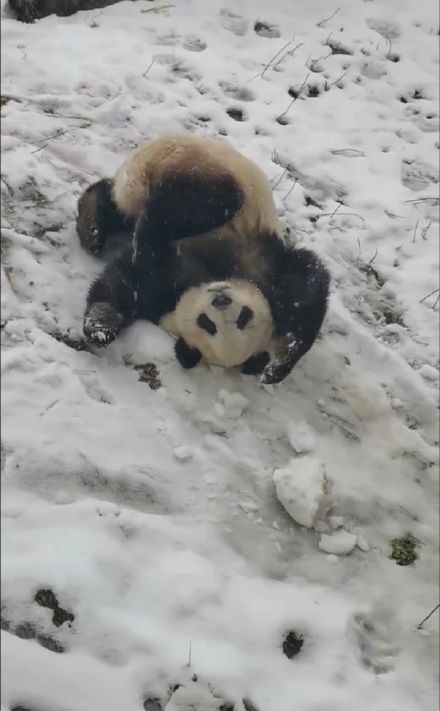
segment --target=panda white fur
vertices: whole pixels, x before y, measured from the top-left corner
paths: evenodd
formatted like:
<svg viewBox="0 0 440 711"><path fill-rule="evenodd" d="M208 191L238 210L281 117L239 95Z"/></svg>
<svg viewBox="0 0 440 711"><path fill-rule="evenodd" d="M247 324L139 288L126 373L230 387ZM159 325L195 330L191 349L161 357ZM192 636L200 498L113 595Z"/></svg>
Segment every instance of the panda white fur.
<svg viewBox="0 0 440 711"><path fill-rule="evenodd" d="M103 346L114 339L122 328L138 318L145 318L159 325L176 337L176 357L185 368L194 367L203 357L207 362L228 367L241 366L242 372L252 374L263 373L263 382L280 383L315 340L326 311L329 277L325 268L312 252L287 245L282 237L270 186L261 170L223 140L202 138L191 135L173 135L157 138L136 149L111 179L103 179L88 188L79 201L77 228L81 243L91 254L101 252L111 232L127 229L133 238L120 256L109 264L89 290L83 332L92 343Z"/></svg>

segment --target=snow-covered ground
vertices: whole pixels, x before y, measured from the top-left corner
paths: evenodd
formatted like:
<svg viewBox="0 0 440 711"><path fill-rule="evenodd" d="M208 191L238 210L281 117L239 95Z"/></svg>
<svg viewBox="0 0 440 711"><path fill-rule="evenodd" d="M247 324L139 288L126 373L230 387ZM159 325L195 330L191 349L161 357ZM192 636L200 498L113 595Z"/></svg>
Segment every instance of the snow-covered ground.
<svg viewBox="0 0 440 711"><path fill-rule="evenodd" d="M430 711L438 706L438 611L418 630L417 625L438 602L438 149L438 18L435 0L271 0L177 0L170 2L139 0L65 18L50 17L32 25L19 24L2 11L2 395L2 711L140 711L229 710L288 711ZM138 322L104 352L81 350L81 323L87 285L103 264L80 251L74 224L77 198L87 184L114 171L131 147L146 138L181 128L207 135L221 134L258 163L272 181L280 214L298 242L319 252L333 273L332 298L322 337L284 383L274 389L235 372L201 367L185 373L173 358L171 339L154 326ZM410 536L417 558L411 565L399 565L391 557L393 540ZM303 636L303 648L290 660L282 648L288 632ZM162 387L150 389L142 367L155 363ZM333 507L325 519L317 498L330 488ZM287 508L312 528L298 526L276 499L275 481Z"/></svg>

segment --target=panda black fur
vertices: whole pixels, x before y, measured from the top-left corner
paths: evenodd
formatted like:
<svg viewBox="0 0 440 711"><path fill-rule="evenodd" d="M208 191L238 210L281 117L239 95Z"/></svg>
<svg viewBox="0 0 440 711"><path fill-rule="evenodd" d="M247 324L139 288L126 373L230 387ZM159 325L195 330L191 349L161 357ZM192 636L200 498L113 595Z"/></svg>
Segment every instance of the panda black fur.
<svg viewBox="0 0 440 711"><path fill-rule="evenodd" d="M185 368L194 367L203 357L210 363L227 366L241 366L242 372L252 374L262 373L263 382L274 383L282 381L314 342L326 312L329 284L328 272L313 252L288 246L282 237L270 186L260 169L222 140L201 138L190 135L162 136L136 149L112 179L104 179L88 188L79 201L77 229L81 243L91 253L100 253L112 231L129 230L134 239L118 258L111 262L90 288L84 320L84 333L93 344L105 345L113 340L122 328L138 318L144 318L160 325L176 337L176 357Z"/></svg>

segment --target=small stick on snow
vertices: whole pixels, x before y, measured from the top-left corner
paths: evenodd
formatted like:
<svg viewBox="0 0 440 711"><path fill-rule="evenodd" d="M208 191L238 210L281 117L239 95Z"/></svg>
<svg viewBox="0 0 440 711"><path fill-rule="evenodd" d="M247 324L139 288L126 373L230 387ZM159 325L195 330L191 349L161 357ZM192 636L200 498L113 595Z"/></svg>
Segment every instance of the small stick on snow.
<svg viewBox="0 0 440 711"><path fill-rule="evenodd" d="M417 625L417 629L422 629L424 623L440 608L440 603L438 604L437 604L425 618Z"/></svg>
<svg viewBox="0 0 440 711"><path fill-rule="evenodd" d="M192 643L190 639L189 646L189 652L187 666L189 668L191 668L192 654Z"/></svg>
<svg viewBox="0 0 440 711"><path fill-rule="evenodd" d="M416 236L419 223L419 218L418 218L414 229L413 238L412 242L415 243L416 241Z"/></svg>
<svg viewBox="0 0 440 711"><path fill-rule="evenodd" d="M430 297L434 295L435 294L440 292L440 289L438 288L437 288L431 292L424 297L420 300L419 299L419 303L422 303ZM437 300L438 302L438 299Z"/></svg>
<svg viewBox="0 0 440 711"><path fill-rule="evenodd" d="M330 216L331 218L334 217L334 216L342 206L342 203L338 203L338 205L337 206L333 212Z"/></svg>
<svg viewBox="0 0 440 711"><path fill-rule="evenodd" d="M80 128L88 128L91 124L91 122L87 122L82 125L78 127L79 126L70 127L64 130L59 131L56 133L38 140L38 142L46 141L46 143L38 148L30 152L33 154L37 153L47 147L51 139L57 138L75 129Z"/></svg>
<svg viewBox="0 0 440 711"><path fill-rule="evenodd" d="M431 201L435 204L433 205L438 205L440 202L440 198L433 196L434 197L430 197L426 196L428 197L424 197L403 201L406 203L411 203L416 204L427 201Z"/></svg>
<svg viewBox="0 0 440 711"><path fill-rule="evenodd" d="M141 10L142 15L143 14L150 13L150 12L158 14L166 10L174 7L174 5L172 4L167 4L165 5L159 6L149 9L147 9Z"/></svg>
<svg viewBox="0 0 440 711"><path fill-rule="evenodd" d="M438 294L438 295L435 302L434 303L432 307L432 310L435 310L436 307L439 302L440 298L440 294Z"/></svg>
<svg viewBox="0 0 440 711"><path fill-rule="evenodd" d="M339 12L340 12L340 8L337 8L332 14L319 22L318 22L316 26L318 27L322 27L324 23L325 23L331 19Z"/></svg>
<svg viewBox="0 0 440 711"><path fill-rule="evenodd" d="M288 168L286 167L275 184L272 185L272 189L274 190L281 182L283 178L286 174L288 170Z"/></svg>
<svg viewBox="0 0 440 711"><path fill-rule="evenodd" d="M362 251L361 242L359 236L357 236L357 241L359 249L358 255L356 261L358 264L359 262L361 257Z"/></svg>
<svg viewBox="0 0 440 711"><path fill-rule="evenodd" d="M377 256L378 252L378 248L377 247L373 256L369 261L368 264L371 265L375 260Z"/></svg>
<svg viewBox="0 0 440 711"><path fill-rule="evenodd" d="M330 53L326 55L322 55L316 59L312 60L309 65L310 55L309 56L305 64L306 67L312 71L313 71L313 67L319 62L322 60L325 60L329 58L332 54L332 52L330 52Z"/></svg>
<svg viewBox="0 0 440 711"><path fill-rule="evenodd" d="M356 213L343 212L343 213L339 212L337 216L354 216L358 218L365 224L366 222L365 218L364 218L360 215ZM317 219L320 219L322 217L328 217L332 218L336 212L335 210L334 213L322 213L318 215L317 214Z"/></svg>
<svg viewBox="0 0 440 711"><path fill-rule="evenodd" d="M307 73L307 74L301 85L298 90L297 94L296 95L289 104L286 109L286 110L276 117L277 122L278 121L286 115L290 109L293 104L294 104L301 94L302 90L306 84L307 81L310 74L311 73Z"/></svg>
<svg viewBox="0 0 440 711"><path fill-rule="evenodd" d="M386 56L387 60L389 58L392 50L392 43L390 38L386 34L385 39L387 43L388 49Z"/></svg>
<svg viewBox="0 0 440 711"><path fill-rule="evenodd" d="M141 75L145 78L155 62L155 58L154 56L150 63L148 67L144 73Z"/></svg>
<svg viewBox="0 0 440 711"><path fill-rule="evenodd" d="M292 186L286 194L282 197L282 201L284 201L293 191L297 183L297 179L296 178Z"/></svg>
<svg viewBox="0 0 440 711"><path fill-rule="evenodd" d="M336 84L347 74L348 70L346 70L334 81L329 84L329 88L330 87Z"/></svg>
<svg viewBox="0 0 440 711"><path fill-rule="evenodd" d="M281 48L270 60L266 65L264 65L262 72L257 73L257 74L250 79L248 83L252 82L253 81L259 76L263 77L266 71L279 56L284 50L289 45L294 42L295 38L294 36L293 39L284 44Z"/></svg>
<svg viewBox="0 0 440 711"><path fill-rule="evenodd" d="M428 239L427 238L426 236L432 224L432 222L429 222L426 227L424 227L421 233L421 238L424 240Z"/></svg>
<svg viewBox="0 0 440 711"><path fill-rule="evenodd" d="M303 44L304 46L304 42L300 42L302 43L299 43L278 60L275 64L271 65L273 70L274 69L289 56L293 56L297 49L299 49Z"/></svg>

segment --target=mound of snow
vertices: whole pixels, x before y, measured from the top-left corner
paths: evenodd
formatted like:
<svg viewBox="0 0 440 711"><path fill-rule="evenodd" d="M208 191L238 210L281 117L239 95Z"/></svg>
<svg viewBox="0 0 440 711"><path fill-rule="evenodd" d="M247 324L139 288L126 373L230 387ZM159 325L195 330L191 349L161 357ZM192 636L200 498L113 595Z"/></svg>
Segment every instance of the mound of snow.
<svg viewBox="0 0 440 711"><path fill-rule="evenodd" d="M324 463L313 457L308 456L297 460L293 459L286 467L274 470L273 477L277 498L292 518L299 524L311 529L318 521L323 519L331 506L331 500L330 495L331 485L326 475Z"/></svg>

